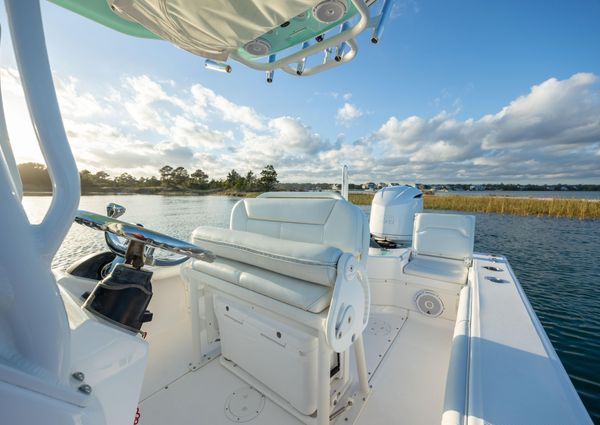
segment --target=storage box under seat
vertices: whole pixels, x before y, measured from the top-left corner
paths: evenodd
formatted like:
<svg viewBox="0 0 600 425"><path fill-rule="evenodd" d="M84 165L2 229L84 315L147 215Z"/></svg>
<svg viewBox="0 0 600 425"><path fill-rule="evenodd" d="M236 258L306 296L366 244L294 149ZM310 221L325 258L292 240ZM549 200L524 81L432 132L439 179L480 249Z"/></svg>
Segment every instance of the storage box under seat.
<svg viewBox="0 0 600 425"><path fill-rule="evenodd" d="M214 298L215 310L220 331L222 355L286 400L296 409L304 415L310 415L317 410L318 338L301 329L280 322L270 317L257 313L252 306L219 294Z"/></svg>

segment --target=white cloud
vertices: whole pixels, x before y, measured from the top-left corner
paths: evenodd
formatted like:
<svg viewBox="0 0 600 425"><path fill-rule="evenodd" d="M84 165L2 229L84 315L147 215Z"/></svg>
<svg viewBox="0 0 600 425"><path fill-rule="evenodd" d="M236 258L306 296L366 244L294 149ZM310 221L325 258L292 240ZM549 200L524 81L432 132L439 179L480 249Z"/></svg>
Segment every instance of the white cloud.
<svg viewBox="0 0 600 425"><path fill-rule="evenodd" d="M125 77L118 85L103 87L101 95L82 90L82 84L75 78L56 78L57 90L67 132L80 168L94 171L104 169L114 176L126 171L135 175L156 175L159 168L166 164L194 169L201 168L217 179L222 177L232 168L258 171L267 164L273 163L284 181L333 181L339 179L339 165L349 164L353 180L406 181L592 181L600 181L600 94L597 75L581 73L563 80L552 78L533 86L529 92L517 98L498 111L478 118L458 119L455 113L441 112L431 117L413 116L404 117L390 116L374 131L356 140L348 140L346 135L337 135L332 142L299 118L287 116L264 116L251 107L238 104L199 84L180 88L173 81L159 81L147 75ZM19 162L42 159L32 146L36 136L30 127L23 124L30 121L15 69L1 68L3 98L11 138ZM366 114L348 101L344 105L337 112L338 123L346 124Z"/></svg>
<svg viewBox="0 0 600 425"><path fill-rule="evenodd" d="M163 135L168 133L165 123L165 118L168 118L171 107L184 108L186 103L174 96L170 96L164 91L163 86L146 75L141 76L127 77L124 84L126 90L130 92L131 96L124 104L125 108L133 119L136 127L140 130L151 130Z"/></svg>
<svg viewBox="0 0 600 425"><path fill-rule="evenodd" d="M241 165L252 168L261 168L268 163L276 163L282 166L291 166L295 167L303 166L307 169L314 160L317 153L331 148L328 142L322 138L319 134L315 133L298 118L284 116L271 119L267 124L264 131L255 132L247 129L243 133L241 144L236 150L235 161Z"/></svg>
<svg viewBox="0 0 600 425"><path fill-rule="evenodd" d="M233 131L222 132L215 130L210 130L206 124L193 120L193 118L188 118L184 116L176 116L173 120L173 124L170 129L170 139L179 144L191 147L199 147L210 148L221 147L226 143L232 142L233 137Z"/></svg>
<svg viewBox="0 0 600 425"><path fill-rule="evenodd" d="M263 121L259 114L253 109L247 106L238 105L228 100L222 96L216 94L211 90L197 83L190 89L194 99L194 104L192 107L193 112L200 118L206 118L211 110L219 114L221 118L225 121L237 124L241 124L253 129L259 129L263 128Z"/></svg>
<svg viewBox="0 0 600 425"><path fill-rule="evenodd" d="M489 128L483 146L487 149L509 147L524 147L566 144L570 145L597 142L600 129L600 105L598 101L598 93L591 90L599 78L591 73L579 73L566 80L549 79L538 85L533 86L529 94L517 98L495 115L488 115L480 120L480 124Z"/></svg>
<svg viewBox="0 0 600 425"><path fill-rule="evenodd" d="M456 120L453 115L443 112L429 119L415 116L400 120L393 116L366 140L380 152L385 152L385 163L391 167L404 164L403 172L431 181L454 180L465 180L507 181L539 179L596 179L600 177L600 169L591 158L600 145L600 96L596 85L598 78L592 74L581 73L564 80L550 79L532 87L529 93L518 98L495 114L486 115L479 119Z"/></svg>
<svg viewBox="0 0 600 425"><path fill-rule="evenodd" d="M337 112L336 116L336 120L340 123L345 125L349 124L356 119L360 118L364 114L362 110L357 107L356 105L346 102Z"/></svg>
<svg viewBox="0 0 600 425"><path fill-rule="evenodd" d="M77 117L86 117L101 114L105 112L103 105L90 93L86 92L82 93L78 88L79 81L71 76L65 81L58 78L54 79L55 86L60 102L61 113L68 116Z"/></svg>

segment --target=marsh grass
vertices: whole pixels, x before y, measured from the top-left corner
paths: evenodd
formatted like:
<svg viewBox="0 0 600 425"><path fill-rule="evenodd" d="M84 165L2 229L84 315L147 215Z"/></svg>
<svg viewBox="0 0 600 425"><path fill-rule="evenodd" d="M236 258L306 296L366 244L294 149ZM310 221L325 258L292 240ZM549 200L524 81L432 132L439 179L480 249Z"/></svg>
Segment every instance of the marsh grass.
<svg viewBox="0 0 600 425"><path fill-rule="evenodd" d="M363 194L356 194L353 193L349 194L349 201L355 204L356 205L371 205L374 194L367 193Z"/></svg>
<svg viewBox="0 0 600 425"><path fill-rule="evenodd" d="M538 216L561 217L577 219L600 219L600 201L594 201L578 199L543 199L489 196L430 196L424 195L424 208L472 212L508 214L527 216ZM350 201L358 205L370 205L373 195L369 194L350 194Z"/></svg>

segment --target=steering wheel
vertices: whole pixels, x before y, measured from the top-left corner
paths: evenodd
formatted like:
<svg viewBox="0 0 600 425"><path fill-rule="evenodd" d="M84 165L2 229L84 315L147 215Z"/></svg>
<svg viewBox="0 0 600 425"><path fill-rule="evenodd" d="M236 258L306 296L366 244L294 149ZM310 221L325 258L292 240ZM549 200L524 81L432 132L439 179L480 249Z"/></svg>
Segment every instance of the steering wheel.
<svg viewBox="0 0 600 425"><path fill-rule="evenodd" d="M75 218L75 222L90 228L106 232L106 238L109 248L117 255L125 258L133 256L139 268L143 264L166 266L180 264L188 258L194 258L209 262L215 261L216 256L211 252L189 243L140 226L90 212L79 210ZM157 260L151 255L154 247L183 256L183 259L165 260ZM128 245L122 244L115 238L108 238L113 235L124 238L128 240Z"/></svg>

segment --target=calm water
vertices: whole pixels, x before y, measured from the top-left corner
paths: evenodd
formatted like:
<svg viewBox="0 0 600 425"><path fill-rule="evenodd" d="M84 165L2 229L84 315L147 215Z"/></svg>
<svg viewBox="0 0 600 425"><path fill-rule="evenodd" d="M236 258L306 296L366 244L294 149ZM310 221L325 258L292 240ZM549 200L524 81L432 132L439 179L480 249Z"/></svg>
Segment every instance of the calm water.
<svg viewBox="0 0 600 425"><path fill-rule="evenodd" d="M596 423L600 424L600 311L600 221L579 221L564 219L507 216L490 214L477 214L475 251L506 255L539 317L582 399ZM167 197L144 195L112 196L86 196L81 199L81 209L103 213L108 202L116 202L127 207L128 211L123 218L182 239L188 239L192 230L200 225L228 226L230 210L238 199L225 197ZM104 249L103 234L74 224L54 261L54 266L63 268L80 256ZM24 202L32 221L40 221L49 203L49 197L25 197Z"/></svg>

